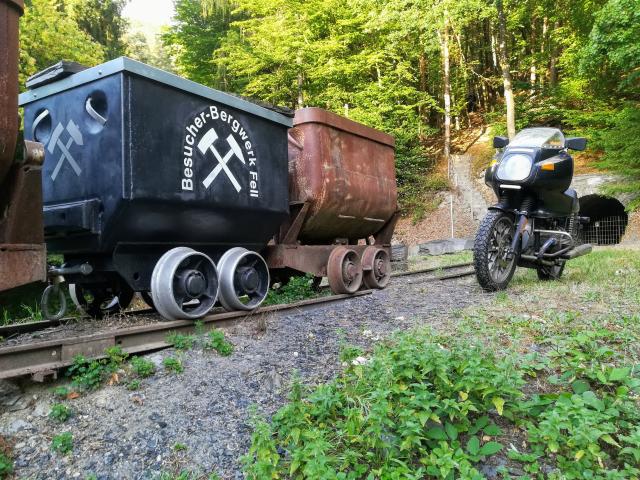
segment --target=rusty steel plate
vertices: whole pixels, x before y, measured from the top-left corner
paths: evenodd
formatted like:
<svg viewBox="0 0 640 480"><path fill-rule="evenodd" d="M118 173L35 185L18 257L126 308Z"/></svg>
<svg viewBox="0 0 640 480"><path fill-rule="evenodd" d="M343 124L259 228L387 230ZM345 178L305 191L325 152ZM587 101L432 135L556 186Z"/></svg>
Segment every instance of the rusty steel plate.
<svg viewBox="0 0 640 480"><path fill-rule="evenodd" d="M23 0L0 0L0 184L2 184L13 162L18 132L18 61L19 57L18 44L18 21L23 9Z"/></svg>
<svg viewBox="0 0 640 480"><path fill-rule="evenodd" d="M28 245L0 244L0 291L6 290L30 283L40 281L46 281L46 254L44 245Z"/></svg>

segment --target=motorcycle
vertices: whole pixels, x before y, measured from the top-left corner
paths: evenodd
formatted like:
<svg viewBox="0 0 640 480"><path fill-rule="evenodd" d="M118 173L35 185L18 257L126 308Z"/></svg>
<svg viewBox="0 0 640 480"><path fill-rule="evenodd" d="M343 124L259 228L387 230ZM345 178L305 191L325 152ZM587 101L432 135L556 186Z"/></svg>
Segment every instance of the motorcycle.
<svg viewBox="0 0 640 480"><path fill-rule="evenodd" d="M490 166L485 172L485 182L496 194L498 202L490 208L480 225L475 238L473 255L475 272L479 283L485 291L504 290L512 278L517 266L536 269L539 280L560 279L567 261L589 253L593 250L591 244L580 244L579 235L582 225L589 222L588 218L579 216L579 200L576 191L570 188L574 168L573 159L568 150L580 151L586 149L586 139L581 137L565 138L562 132L555 128L527 128L518 133L511 141L505 137L495 137L492 144L499 150Z"/></svg>

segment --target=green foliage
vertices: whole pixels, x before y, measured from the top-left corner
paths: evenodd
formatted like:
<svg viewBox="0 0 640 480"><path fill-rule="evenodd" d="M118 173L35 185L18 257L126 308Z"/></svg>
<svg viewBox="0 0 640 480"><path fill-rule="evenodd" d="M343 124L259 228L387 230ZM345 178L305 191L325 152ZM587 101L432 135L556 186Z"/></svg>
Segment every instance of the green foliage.
<svg viewBox="0 0 640 480"><path fill-rule="evenodd" d="M288 282L277 289L271 289L269 292L267 297L264 302L264 305L288 304L314 297L318 295L318 293L313 286L313 275L309 274L302 276L295 276L290 278Z"/></svg>
<svg viewBox="0 0 640 480"><path fill-rule="evenodd" d="M124 352L120 346L114 346L106 349L105 354L107 358L108 363L115 368L121 366L126 361L128 357L128 353Z"/></svg>
<svg viewBox="0 0 640 480"><path fill-rule="evenodd" d="M195 341L195 337L188 335L180 334L176 332L171 332L167 337L167 342L173 345L177 350L181 350L183 351L192 349L194 345Z"/></svg>
<svg viewBox="0 0 640 480"><path fill-rule="evenodd" d="M289 404L275 414L270 424L256 419L251 449L244 459L248 478L367 478L369 474L381 478L412 478L439 477L482 478L472 464L498 452L503 446L497 442L483 440L482 432L499 433L498 427L490 421L488 414L511 415L517 399L521 397L522 376L513 360L500 359L480 347L459 342L444 346L437 343L437 339L423 331L397 336L391 343L377 348L368 363L352 365L334 381L304 394L301 388L294 388Z"/></svg>
<svg viewBox="0 0 640 480"><path fill-rule="evenodd" d="M187 449L187 447L185 444L181 443L175 443L173 447L173 450L177 452L184 451L188 450Z"/></svg>
<svg viewBox="0 0 640 480"><path fill-rule="evenodd" d="M341 362L347 362L347 363L351 362L358 357L359 357L365 354L362 348L344 343L341 346L339 358Z"/></svg>
<svg viewBox="0 0 640 480"><path fill-rule="evenodd" d="M134 391L139 389L141 385L141 382L138 380L133 380L127 384L127 389L131 391Z"/></svg>
<svg viewBox="0 0 640 480"><path fill-rule="evenodd" d="M59 453L65 455L71 453L73 449L73 435L69 432L64 432L54 436L51 443L51 448L54 452Z"/></svg>
<svg viewBox="0 0 640 480"><path fill-rule="evenodd" d="M0 451L0 479L9 478L13 471L13 462L11 458L6 454Z"/></svg>
<svg viewBox="0 0 640 480"><path fill-rule="evenodd" d="M155 373L155 365L152 361L147 360L143 357L133 357L130 363L132 369L136 375L142 378L147 378Z"/></svg>
<svg viewBox="0 0 640 480"><path fill-rule="evenodd" d="M69 8L57 0L33 0L26 5L24 16L20 22L21 43L20 48L20 83L23 87L27 78L37 72L56 63L62 59L76 61L85 65L92 66L104 60L105 54L103 47L80 28L74 18L70 15Z"/></svg>
<svg viewBox="0 0 640 480"><path fill-rule="evenodd" d="M104 48L105 59L109 60L125 54L125 46L123 38L127 27L127 22L121 12L129 0L63 0L76 24L95 41Z"/></svg>
<svg viewBox="0 0 640 480"><path fill-rule="evenodd" d="M90 360L80 354L74 357L73 363L67 370L66 375L72 378L72 385L85 390L95 390L101 385L109 371L106 360Z"/></svg>
<svg viewBox="0 0 640 480"><path fill-rule="evenodd" d="M613 90L617 90L624 94L640 94L640 41L640 0L610 0L594 15L594 23L587 43L582 54L582 70L589 74L593 84L602 89L608 94Z"/></svg>
<svg viewBox="0 0 640 480"><path fill-rule="evenodd" d="M209 332L207 340L205 344L205 348L214 350L222 356L230 356L234 350L234 345L227 341L222 331L217 329Z"/></svg>
<svg viewBox="0 0 640 480"><path fill-rule="evenodd" d="M50 418L61 423L63 423L71 417L74 411L68 406L60 403L57 403L52 405L49 415Z"/></svg>
<svg viewBox="0 0 640 480"><path fill-rule="evenodd" d="M64 386L60 386L53 389L53 393L57 398L64 399L71 393L71 391L68 387Z"/></svg>
<svg viewBox="0 0 640 480"><path fill-rule="evenodd" d="M561 388L558 392L536 395L519 406L531 448L530 458L537 458L552 454L556 459L557 466L567 480L603 475L607 478L633 478L640 474L640 413L637 408L637 395L640 391L640 379L631 366L625 365L625 360L612 346L627 343L630 347L637 339L633 338L621 339L619 334L606 329L577 332L573 335L553 337L546 341L553 347L550 354L551 366L559 370L561 374L549 376L549 381Z"/></svg>
<svg viewBox="0 0 640 480"><path fill-rule="evenodd" d="M219 47L229 28L229 23L231 19L229 15L220 15L213 11L211 15L203 15L203 3L199 0L176 0L175 5L175 12L173 25L162 35L161 39L170 55L175 56L177 72L192 80L216 88L228 90L225 68L217 65L215 52Z"/></svg>
<svg viewBox="0 0 640 480"><path fill-rule="evenodd" d="M163 364L166 370L177 374L182 373L184 369L183 365L180 359L173 357L167 357L163 359Z"/></svg>

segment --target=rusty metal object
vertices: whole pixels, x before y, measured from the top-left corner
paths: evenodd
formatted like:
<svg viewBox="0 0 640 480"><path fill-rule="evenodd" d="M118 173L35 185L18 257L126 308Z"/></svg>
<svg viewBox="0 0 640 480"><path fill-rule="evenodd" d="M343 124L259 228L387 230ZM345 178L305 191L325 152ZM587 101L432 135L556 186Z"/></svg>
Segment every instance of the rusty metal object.
<svg viewBox="0 0 640 480"><path fill-rule="evenodd" d="M394 139L387 134L318 108L306 108L296 112L294 127L289 133L289 159L290 197L292 201L311 204L297 238L304 244L333 243L336 238L344 238L354 240L367 238L384 228L397 210L397 190L394 159Z"/></svg>
<svg viewBox="0 0 640 480"><path fill-rule="evenodd" d="M18 286L38 281L44 281L46 278L46 256L45 249L43 244L30 245L0 244L0 291L6 290Z"/></svg>
<svg viewBox="0 0 640 480"><path fill-rule="evenodd" d="M23 164L34 166L42 166L44 162L45 156L45 149L42 143L26 140L24 140L23 157Z"/></svg>
<svg viewBox="0 0 640 480"><path fill-rule="evenodd" d="M41 167L27 164L19 165L15 163L0 190L0 291L16 287L33 282L46 280L46 252L44 241L42 198ZM38 156L42 146L38 143L39 147L30 147L27 161L36 163L40 161Z"/></svg>
<svg viewBox="0 0 640 480"><path fill-rule="evenodd" d="M13 162L19 126L18 115L18 62L19 58L18 41L18 34L19 18L23 11L24 4L22 0L0 0L0 184L2 184Z"/></svg>
<svg viewBox="0 0 640 480"><path fill-rule="evenodd" d="M0 291L36 281L46 280L46 254L44 246L42 214L42 192L40 167L44 157L43 145L28 143L25 147L25 160L21 166L14 162L19 123L18 118L18 38L19 18L23 11L24 5L23 0L0 0Z"/></svg>
<svg viewBox="0 0 640 480"><path fill-rule="evenodd" d="M362 286L363 272L362 265L359 254L352 249L345 246L339 246L332 251L329 257L327 265L327 276L330 288L336 294L353 294Z"/></svg>
<svg viewBox="0 0 640 480"><path fill-rule="evenodd" d="M44 238L42 203L42 189L41 170L40 166L20 165L14 165L0 193L0 233L0 243L23 244L43 244Z"/></svg>
<svg viewBox="0 0 640 480"><path fill-rule="evenodd" d="M374 246L367 247L362 255L362 263L364 274L363 281L367 288L376 289L381 289L387 286L391 277L391 264L389 252L385 249Z"/></svg>
<svg viewBox="0 0 640 480"><path fill-rule="evenodd" d="M104 358L104 349L117 345L130 354L155 350L172 346L167 341L168 332L192 333L201 328L205 331L215 328L229 327L261 317L266 314L270 315L289 311L315 307L319 305L331 303L353 297L353 295L336 295L311 299L286 305L276 305L262 308L249 313L245 311L214 314L204 318L197 324L190 320L167 321L146 325L108 331L103 333L36 342L23 345L0 347L0 380L27 375L41 376L72 364L74 356L80 354L88 358ZM367 295L372 291L360 291L355 295Z"/></svg>

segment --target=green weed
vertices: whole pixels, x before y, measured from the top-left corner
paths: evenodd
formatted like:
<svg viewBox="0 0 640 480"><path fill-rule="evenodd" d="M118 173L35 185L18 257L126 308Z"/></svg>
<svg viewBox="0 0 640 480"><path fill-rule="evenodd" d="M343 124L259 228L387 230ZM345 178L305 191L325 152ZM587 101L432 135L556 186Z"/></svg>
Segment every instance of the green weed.
<svg viewBox="0 0 640 480"><path fill-rule="evenodd" d="M37 302L32 306L24 304L21 306L24 313L31 321L42 321L44 318L41 310Z"/></svg>
<svg viewBox="0 0 640 480"><path fill-rule="evenodd" d="M234 350L234 346L229 342L226 339L223 332L220 330L213 330L209 332L208 337L205 344L205 348L214 350L222 356L230 356Z"/></svg>
<svg viewBox="0 0 640 480"><path fill-rule="evenodd" d="M142 378L146 378L149 377L155 373L155 364L151 361L147 360L143 357L133 357L130 363L132 369L136 375Z"/></svg>
<svg viewBox="0 0 640 480"><path fill-rule="evenodd" d="M163 364L166 370L170 371L177 374L182 373L184 369L183 365L180 359L173 357L167 357L163 359Z"/></svg>
<svg viewBox="0 0 640 480"><path fill-rule="evenodd" d="M141 382L138 380L133 380L127 384L127 389L131 391L134 391L139 389L141 385Z"/></svg>
<svg viewBox="0 0 640 480"><path fill-rule="evenodd" d="M288 282L277 289L270 290L263 304L266 305L271 305L292 303L318 296L318 292L313 288L313 275L307 274L309 275L292 277Z"/></svg>
<svg viewBox="0 0 640 480"><path fill-rule="evenodd" d="M52 405L49 415L50 418L61 423L65 422L73 415L73 410L68 406L64 404L57 403Z"/></svg>
<svg viewBox="0 0 640 480"><path fill-rule="evenodd" d="M120 367L126 361L129 356L128 353L124 352L120 346L113 346L105 350L105 355L107 356L107 360L110 365L115 368Z"/></svg>
<svg viewBox="0 0 640 480"><path fill-rule="evenodd" d="M71 392L71 391L68 387L64 386L60 386L53 389L53 394L58 398L62 399L66 399Z"/></svg>
<svg viewBox="0 0 640 480"><path fill-rule="evenodd" d="M190 335L186 335L175 332L171 332L167 337L167 343L171 343L175 349L184 351L192 349L195 343L195 337Z"/></svg>
<svg viewBox="0 0 640 480"><path fill-rule="evenodd" d="M11 458L6 454L0 451L0 479L9 478L13 471L13 462Z"/></svg>
<svg viewBox="0 0 640 480"><path fill-rule="evenodd" d="M72 452L73 448L73 435L69 432L64 432L53 437L51 444L51 449L55 452L65 455Z"/></svg>
<svg viewBox="0 0 640 480"><path fill-rule="evenodd" d="M101 385L109 371L106 360L90 360L81 355L74 357L73 363L68 369L66 374L71 377L73 385L84 390L92 390L96 389Z"/></svg>

